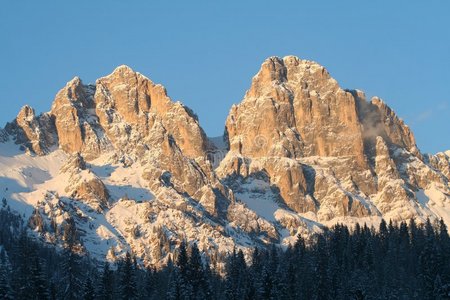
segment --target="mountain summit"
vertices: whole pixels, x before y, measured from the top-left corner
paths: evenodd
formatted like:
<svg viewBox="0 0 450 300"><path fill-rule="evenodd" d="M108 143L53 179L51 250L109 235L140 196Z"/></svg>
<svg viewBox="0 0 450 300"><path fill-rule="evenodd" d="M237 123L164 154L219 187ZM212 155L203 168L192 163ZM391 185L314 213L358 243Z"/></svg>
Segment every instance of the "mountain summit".
<svg viewBox="0 0 450 300"><path fill-rule="evenodd" d="M368 101L362 91L342 89L325 68L314 62L288 56L283 58L271 57L264 62L241 103L232 107L225 124L224 147L207 137L192 110L168 97L165 88L126 66L119 66L109 75L98 79L94 85L85 85L77 76L57 93L49 112L39 115L29 106L23 107L15 119L0 130L0 195L11 208L24 216L37 238L55 245L63 244L66 238L64 231L67 224L75 224L78 242L82 251L99 259L111 259L130 250L145 264L160 265L167 261L182 240L194 241L218 264L223 253L232 251L235 246L247 253L254 246L264 246L271 242L286 245L293 242L298 234L307 235L339 222L377 224L384 218L393 221L415 219L419 222L442 219L450 226L450 158L448 152L430 155L420 153L410 128L380 99L375 97Z"/></svg>

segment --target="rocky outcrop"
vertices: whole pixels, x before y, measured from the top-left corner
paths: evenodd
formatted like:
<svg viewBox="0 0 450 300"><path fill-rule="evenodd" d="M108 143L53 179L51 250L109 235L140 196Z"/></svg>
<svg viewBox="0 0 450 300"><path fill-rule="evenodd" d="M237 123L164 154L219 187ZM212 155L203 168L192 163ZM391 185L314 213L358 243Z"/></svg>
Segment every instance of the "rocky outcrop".
<svg viewBox="0 0 450 300"><path fill-rule="evenodd" d="M109 194L105 186L101 180L97 177L93 176L88 179L79 177L75 175L71 179L71 186L66 188L66 192L74 199L79 200L88 204L96 211L100 211L108 206Z"/></svg>
<svg viewBox="0 0 450 300"><path fill-rule="evenodd" d="M368 156L372 156L376 153L373 152L377 142L376 139L379 136L383 137L390 145L405 149L417 156L421 155L416 145L414 136L409 127L405 124L403 120L398 117L392 109L388 106L378 97L374 97L368 102L363 92L355 90L356 91L351 91L357 101L358 116L363 129L363 134L366 150Z"/></svg>
<svg viewBox="0 0 450 300"><path fill-rule="evenodd" d="M48 153L52 147L57 144L57 137L53 119L51 115L47 114L43 114L36 117L34 109L27 105L22 108L14 121L6 125L5 131L16 138L16 143L21 144L31 151L39 155L44 155Z"/></svg>
<svg viewBox="0 0 450 300"><path fill-rule="evenodd" d="M253 78L252 85L241 104L233 107L227 120L226 129L230 144L230 150L249 157L276 156L295 158L313 156L352 156L361 164L365 164L362 136L356 108L356 102L352 94L341 89L324 68L316 63L290 56L283 59L275 57L270 58L264 62L258 74Z"/></svg>
<svg viewBox="0 0 450 300"><path fill-rule="evenodd" d="M428 155L427 160L435 169L439 170L450 182L450 151L446 151L448 152L442 152L438 153L435 155Z"/></svg>
<svg viewBox="0 0 450 300"><path fill-rule="evenodd" d="M95 114L95 105L93 99L93 94L95 90L95 86L85 86L79 78L77 77L68 82L64 88L60 90L56 96L50 113L55 120L55 124L58 135L60 148L69 153L75 153L79 152L84 153L88 158L93 158L99 155L101 150L107 148L103 145L105 144L103 130L98 122L98 118Z"/></svg>
<svg viewBox="0 0 450 300"><path fill-rule="evenodd" d="M6 142L8 139L8 133L2 128L0 128L0 142Z"/></svg>
<svg viewBox="0 0 450 300"><path fill-rule="evenodd" d="M380 99L375 97L367 101L363 92L356 90L343 90L324 68L316 63L289 56L284 58L272 57L264 62L241 103L232 107L226 123L225 137L228 137L230 151L217 169L219 176L225 180L236 177L248 177L261 171L267 174L268 181L277 190L282 200L292 209L300 213L312 213L317 220L324 222L345 217L364 217L384 215L394 219L405 219L417 214L417 207L410 200L417 201L415 191L430 188L430 182L438 183L445 188L448 162L443 155L431 157L432 167L426 163L416 145L415 139L409 127Z"/></svg>
<svg viewBox="0 0 450 300"><path fill-rule="evenodd" d="M75 172L79 172L87 169L86 163L84 159L81 155L80 153L75 153L68 158L64 165L60 168L60 172L62 173Z"/></svg>
<svg viewBox="0 0 450 300"><path fill-rule="evenodd" d="M110 75L97 80L94 100L97 114L101 125L105 130L108 137L116 147L126 148L131 144L133 148L136 143L146 144L147 148L152 148L155 137L153 136L155 130L158 138L161 130L165 131L164 134L174 139L184 154L191 158L204 156L208 145L208 141L203 131L199 126L197 117L187 108L178 102L172 102L163 86L155 84L147 78L126 66L120 66Z"/></svg>
<svg viewBox="0 0 450 300"><path fill-rule="evenodd" d="M94 210L100 212L108 207L110 197L106 187L102 180L97 176L88 168L84 159L79 153L75 153L67 158L66 162L60 167L60 174L64 174L67 181L63 183L65 186L65 192L70 198L87 204Z"/></svg>

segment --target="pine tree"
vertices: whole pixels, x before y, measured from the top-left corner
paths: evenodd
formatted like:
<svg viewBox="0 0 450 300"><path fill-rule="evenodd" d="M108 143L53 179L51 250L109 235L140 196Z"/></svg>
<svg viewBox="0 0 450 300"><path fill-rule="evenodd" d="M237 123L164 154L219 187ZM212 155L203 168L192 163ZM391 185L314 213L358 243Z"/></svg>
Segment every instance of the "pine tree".
<svg viewBox="0 0 450 300"><path fill-rule="evenodd" d="M445 223L442 218L439 222L439 231L438 236L439 250L441 254L440 256L440 260L439 264L441 268L440 272L443 282L450 282L450 239L447 228Z"/></svg>
<svg viewBox="0 0 450 300"><path fill-rule="evenodd" d="M103 270L101 277L100 287L98 293L100 299L107 300L112 300L113 298L113 290L114 292L113 285L114 283L113 272L110 268L109 262L105 262Z"/></svg>
<svg viewBox="0 0 450 300"><path fill-rule="evenodd" d="M225 293L228 299L243 299L247 298L248 284L247 285L248 280L247 267L242 250L237 251L234 247L232 255L229 256L226 265L225 289Z"/></svg>
<svg viewBox="0 0 450 300"><path fill-rule="evenodd" d="M33 252L32 262L31 273L31 277L35 299L48 299L49 297L49 293L47 285L47 277L46 279L42 270L41 263L39 257L34 253Z"/></svg>
<svg viewBox="0 0 450 300"><path fill-rule="evenodd" d="M9 271L5 263L1 260L0 261L0 299L14 299L13 294L12 288L11 288L9 280L10 276Z"/></svg>
<svg viewBox="0 0 450 300"><path fill-rule="evenodd" d="M238 294L242 295L245 299L246 298L248 297L247 293L248 283L248 273L247 266L246 264L244 255L241 249L238 250L236 258L236 263L237 271L239 275L237 285L238 290Z"/></svg>
<svg viewBox="0 0 450 300"><path fill-rule="evenodd" d="M81 257L77 254L69 249L71 248L65 248L62 259L62 264L61 268L64 273L61 282L63 289L60 291L64 294L62 296L66 299L71 300L80 299L80 292L82 291L81 273L79 267L81 263Z"/></svg>
<svg viewBox="0 0 450 300"><path fill-rule="evenodd" d="M180 271L180 274L183 278L187 278L189 274L189 260L186 247L186 243L183 241L180 246L179 248L179 252L176 264Z"/></svg>
<svg viewBox="0 0 450 300"><path fill-rule="evenodd" d="M157 272L150 268L149 267L146 271L145 278L145 288L147 296L150 299L152 299L155 294L155 292L157 289L156 274L153 274Z"/></svg>
<svg viewBox="0 0 450 300"><path fill-rule="evenodd" d="M189 279L189 283L191 284L194 295L192 296L196 299L209 299L211 295L208 279L206 277L201 255L199 250L196 244L194 243L191 248L191 254L189 258L189 270L190 274Z"/></svg>
<svg viewBox="0 0 450 300"><path fill-rule="evenodd" d="M212 287L212 283L214 279L215 274L212 273L210 266L208 262L206 262L204 266L203 271L204 275L200 284L200 286L203 292L204 298L204 299L208 300L209 299L214 299Z"/></svg>
<svg viewBox="0 0 450 300"><path fill-rule="evenodd" d="M419 282L420 279L418 275L419 271L419 264L418 262L419 256L422 250L425 239L424 237L423 230L419 229L414 219L412 218L409 223L410 244L410 250L408 254L408 267L409 265L408 271L410 275L411 273L410 282L411 286L414 286L417 293L420 285Z"/></svg>
<svg viewBox="0 0 450 300"><path fill-rule="evenodd" d="M179 251L178 257L176 265L179 270L179 274L176 274L177 284L179 285L181 293L181 299L192 299L193 295L193 290L192 286L190 282L190 267L188 253L187 255L186 243L183 241L180 246Z"/></svg>
<svg viewBox="0 0 450 300"><path fill-rule="evenodd" d="M121 268L121 295L122 299L127 299L125 300L133 299L137 299L137 292L135 275L135 271L133 263L131 256L127 251L125 259Z"/></svg>
<svg viewBox="0 0 450 300"><path fill-rule="evenodd" d="M86 300L92 300L96 299L95 293L92 281L90 275L88 275L85 281L83 291L83 299Z"/></svg>
<svg viewBox="0 0 450 300"><path fill-rule="evenodd" d="M55 282L52 280L51 279L49 286L49 299L52 300L56 300L57 298L57 290Z"/></svg>
<svg viewBox="0 0 450 300"><path fill-rule="evenodd" d="M12 282L14 293L14 298L19 299L32 299L34 295L32 288L32 282L30 276L30 264L31 266L29 259L31 246L30 248L29 241L26 231L22 231L17 242L14 252L16 253L16 259L17 263L13 271L13 282Z"/></svg>
<svg viewBox="0 0 450 300"><path fill-rule="evenodd" d="M251 261L251 265L249 269L249 276L251 279L251 284L249 287L249 295L253 294L255 299L257 296L259 291L261 291L262 287L262 276L261 278L263 266L262 257L262 256L259 249L256 246L253 251Z"/></svg>
<svg viewBox="0 0 450 300"><path fill-rule="evenodd" d="M329 283L327 270L328 268L328 257L326 241L323 235L319 235L318 238L315 253L316 251L316 282L317 286L316 290L317 294L317 299L320 300L328 299L328 291Z"/></svg>
<svg viewBox="0 0 450 300"><path fill-rule="evenodd" d="M170 274L168 285L168 289L166 297L169 300L180 300L185 299L182 297L181 284L181 276L178 268L173 268L172 272Z"/></svg>
<svg viewBox="0 0 450 300"><path fill-rule="evenodd" d="M286 283L287 293L286 298L290 300L293 300L299 298L296 289L296 279L297 281L296 275L297 271L295 265L295 263L294 265L290 259L290 262L287 269L285 279L286 277Z"/></svg>
<svg viewBox="0 0 450 300"><path fill-rule="evenodd" d="M81 263L81 258L75 253L67 249L64 250L62 261L62 269L64 273L61 282L63 289L62 288L63 297L70 300L79 299L80 293L82 289L82 283L80 279L80 274L79 267Z"/></svg>
<svg viewBox="0 0 450 300"><path fill-rule="evenodd" d="M445 295L442 282L440 277L438 274L435 279L434 283L433 298L437 300L444 299L446 298L444 297L449 295Z"/></svg>
<svg viewBox="0 0 450 300"><path fill-rule="evenodd" d="M426 220L425 227L425 244L419 258L419 265L421 284L422 288L423 296L428 299L432 299L434 290L434 285L437 274L439 259L437 256L436 242L436 238L435 234L434 229L429 219Z"/></svg>
<svg viewBox="0 0 450 300"><path fill-rule="evenodd" d="M190 275L189 277L194 291L198 291L200 287L200 285L203 280L203 268L202 259L198 248L196 244L194 243L191 248L191 254L189 260L189 267Z"/></svg>
<svg viewBox="0 0 450 300"><path fill-rule="evenodd" d="M379 234L381 245L381 255L386 255L388 246L388 238L389 232L387 226L387 225L384 219L382 219L380 225L379 230Z"/></svg>
<svg viewBox="0 0 450 300"><path fill-rule="evenodd" d="M273 291L273 279L268 266L264 266L262 272L262 282L261 289L258 294L261 299L272 299Z"/></svg>
<svg viewBox="0 0 450 300"><path fill-rule="evenodd" d="M70 218L64 226L64 238L66 243L65 248L63 252L62 263L61 267L63 274L61 283L62 287L61 291L63 299L72 300L79 299L81 295L82 289L81 273L80 269L81 261L81 257L76 253L77 243L77 235L75 226L75 222Z"/></svg>

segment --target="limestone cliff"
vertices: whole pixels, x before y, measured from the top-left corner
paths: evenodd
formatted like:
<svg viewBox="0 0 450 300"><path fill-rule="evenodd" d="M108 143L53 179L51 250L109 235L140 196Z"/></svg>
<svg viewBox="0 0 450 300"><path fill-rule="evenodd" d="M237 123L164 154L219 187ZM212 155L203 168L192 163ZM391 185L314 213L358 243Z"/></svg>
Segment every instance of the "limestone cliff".
<svg viewBox="0 0 450 300"><path fill-rule="evenodd" d="M433 183L437 184L443 193L448 193L448 161L443 154L429 158L433 165L427 164L417 147L411 130L381 99L374 97L371 101L367 101L363 92L356 90L343 90L323 67L316 63L291 56L282 58L272 57L264 62L241 103L232 107L226 122L225 135L230 146L230 151L217 169L218 174L227 183L240 177L247 178L260 172L267 174L268 181L280 196L280 201L299 213L312 213L312 219L324 222L338 218L355 217L387 216L397 220L410 218L416 214L419 203L416 195L418 191L429 189Z"/></svg>

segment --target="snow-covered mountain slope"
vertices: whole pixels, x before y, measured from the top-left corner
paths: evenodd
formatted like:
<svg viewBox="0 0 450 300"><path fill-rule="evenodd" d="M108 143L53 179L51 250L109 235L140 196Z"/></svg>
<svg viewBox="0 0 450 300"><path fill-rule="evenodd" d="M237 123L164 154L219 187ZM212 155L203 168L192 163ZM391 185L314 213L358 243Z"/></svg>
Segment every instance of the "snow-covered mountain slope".
<svg viewBox="0 0 450 300"><path fill-rule="evenodd" d="M431 155L420 154L410 129L377 97L368 102L361 91L344 91L321 65L293 57L266 59L241 104L233 107L227 120L225 137L208 139L193 112L178 102L172 102L163 87L125 66L118 67L113 73L98 80L95 85L84 85L79 78L74 78L57 94L49 112L36 116L32 107L24 106L15 120L0 130L0 196L14 210L21 214L38 239L56 246L64 245L66 226L74 223L82 251L95 258L112 260L128 251L133 251L143 264L160 265L167 261L181 240L196 241L219 269L222 255L237 246L247 253L254 247L274 243L285 245L293 242L298 234L306 236L338 222L378 224L383 217L397 221L415 218L420 222L428 218L435 220L442 218L450 225L450 160L448 152Z"/></svg>

